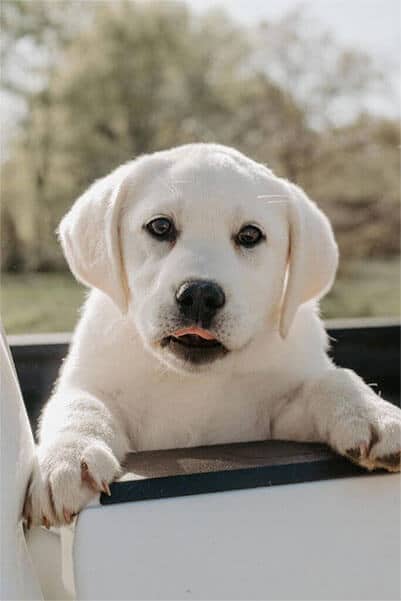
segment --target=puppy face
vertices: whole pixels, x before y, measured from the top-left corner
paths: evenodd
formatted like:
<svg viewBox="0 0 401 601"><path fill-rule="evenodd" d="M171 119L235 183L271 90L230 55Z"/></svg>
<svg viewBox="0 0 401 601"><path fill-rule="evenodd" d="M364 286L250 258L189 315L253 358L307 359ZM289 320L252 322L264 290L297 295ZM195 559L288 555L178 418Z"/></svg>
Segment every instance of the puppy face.
<svg viewBox="0 0 401 601"><path fill-rule="evenodd" d="M254 171L227 154L218 151L182 157L161 169L154 178L146 178L138 199L128 199L121 213L120 228L124 266L130 292L130 314L147 347L168 365L179 369L198 370L215 362L224 361L230 353L237 353L247 346L262 329L268 335L277 325L277 316L282 293L288 249L288 226L283 190L275 179Z"/></svg>
<svg viewBox="0 0 401 601"><path fill-rule="evenodd" d="M145 156L119 168L93 185L79 198L60 224L59 233L64 252L71 269L78 280L105 293L123 313L133 320L145 346L164 363L179 370L196 371L224 364L229 356L237 356L261 337L286 338L299 305L323 295L330 288L336 272L338 252L329 222L313 202L297 187L275 176L266 168L232 149L219 145L195 144Z"/></svg>

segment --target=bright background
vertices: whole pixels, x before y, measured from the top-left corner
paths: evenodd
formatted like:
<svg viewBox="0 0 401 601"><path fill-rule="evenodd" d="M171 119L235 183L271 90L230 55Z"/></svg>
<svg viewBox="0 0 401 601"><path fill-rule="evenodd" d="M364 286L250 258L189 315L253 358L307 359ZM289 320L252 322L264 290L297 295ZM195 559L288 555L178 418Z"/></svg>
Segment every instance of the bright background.
<svg viewBox="0 0 401 601"><path fill-rule="evenodd" d="M61 216L89 183L138 154L192 141L214 141L232 145L300 184L331 218L341 250L341 264L336 286L322 303L323 317L396 316L400 311L400 225L399 144L400 7L398 0L256 0L120 1L1 0L2 115L1 220L2 315L8 333L72 330L85 292L68 273L54 233Z"/></svg>

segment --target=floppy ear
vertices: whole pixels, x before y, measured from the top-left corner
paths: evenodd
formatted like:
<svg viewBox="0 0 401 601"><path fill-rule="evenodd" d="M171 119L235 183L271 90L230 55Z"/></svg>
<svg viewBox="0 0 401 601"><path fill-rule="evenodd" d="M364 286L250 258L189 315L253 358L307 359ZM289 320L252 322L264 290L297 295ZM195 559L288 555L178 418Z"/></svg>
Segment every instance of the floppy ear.
<svg viewBox="0 0 401 601"><path fill-rule="evenodd" d="M329 220L307 196L301 189L292 184L287 184L290 192L288 203L289 235L289 254L287 278L282 306L280 324L280 333L283 338L287 336L298 307L302 304L314 298L320 298L332 286L338 263L338 250Z"/></svg>
<svg viewBox="0 0 401 601"><path fill-rule="evenodd" d="M97 288L109 296L124 314L128 307L128 292L125 285L119 235L119 214L122 203L125 198L129 180L128 175L131 169L130 165L124 165L106 177L95 182L76 202L60 223L58 233L64 253L70 268L77 280L88 286Z"/></svg>

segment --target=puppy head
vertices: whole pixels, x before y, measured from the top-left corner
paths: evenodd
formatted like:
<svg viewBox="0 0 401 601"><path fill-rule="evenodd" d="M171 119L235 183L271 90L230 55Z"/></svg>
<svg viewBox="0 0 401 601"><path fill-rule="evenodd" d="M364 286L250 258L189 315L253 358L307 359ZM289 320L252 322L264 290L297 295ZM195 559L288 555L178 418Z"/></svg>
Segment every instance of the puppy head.
<svg viewBox="0 0 401 601"><path fill-rule="evenodd" d="M226 147L200 144L187 146L143 157L122 167L93 185L75 204L60 224L60 239L72 272L82 283L102 290L127 317L133 320L147 348L166 364L179 370L197 371L226 360L233 353L238 354L260 336L287 336L298 307L303 303L320 296L332 285L337 265L337 249L328 220L300 189L276 177L265 167Z"/></svg>

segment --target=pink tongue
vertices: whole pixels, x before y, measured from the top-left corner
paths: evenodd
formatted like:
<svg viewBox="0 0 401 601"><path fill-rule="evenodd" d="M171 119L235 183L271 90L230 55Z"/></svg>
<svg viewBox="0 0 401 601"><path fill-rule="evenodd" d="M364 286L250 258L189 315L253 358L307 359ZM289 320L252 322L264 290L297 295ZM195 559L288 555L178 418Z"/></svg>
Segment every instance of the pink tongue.
<svg viewBox="0 0 401 601"><path fill-rule="evenodd" d="M200 337L206 340L213 340L216 338L210 332L201 328L194 326L195 327L191 327L180 329L173 333L174 337L178 337L190 334L199 336Z"/></svg>

